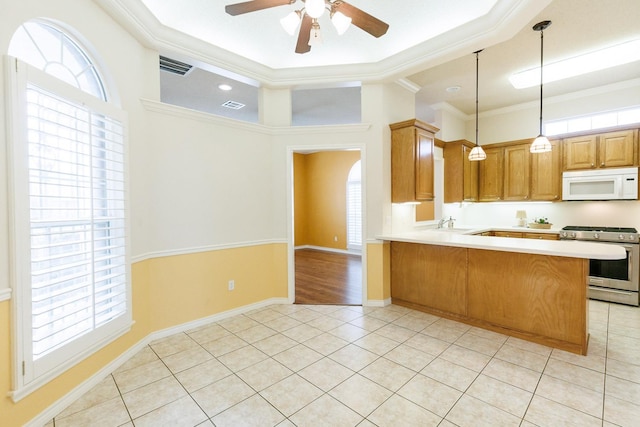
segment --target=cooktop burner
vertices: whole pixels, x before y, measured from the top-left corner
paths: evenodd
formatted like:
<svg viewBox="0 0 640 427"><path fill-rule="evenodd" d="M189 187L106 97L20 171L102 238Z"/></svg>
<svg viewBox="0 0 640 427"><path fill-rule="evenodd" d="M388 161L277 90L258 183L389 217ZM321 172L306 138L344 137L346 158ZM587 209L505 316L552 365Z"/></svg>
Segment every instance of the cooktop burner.
<svg viewBox="0 0 640 427"><path fill-rule="evenodd" d="M635 228L615 227L591 226L566 226L562 228L562 230L575 231L595 231L604 232L625 233L637 233L637 230Z"/></svg>

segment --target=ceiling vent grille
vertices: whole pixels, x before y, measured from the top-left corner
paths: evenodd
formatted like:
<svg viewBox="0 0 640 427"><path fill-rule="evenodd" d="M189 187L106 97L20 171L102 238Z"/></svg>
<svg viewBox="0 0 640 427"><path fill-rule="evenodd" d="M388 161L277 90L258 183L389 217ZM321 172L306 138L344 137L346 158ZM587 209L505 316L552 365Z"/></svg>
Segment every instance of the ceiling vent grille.
<svg viewBox="0 0 640 427"><path fill-rule="evenodd" d="M193 67L191 65L169 58L162 56L159 57L160 70L183 76L190 72Z"/></svg>
<svg viewBox="0 0 640 427"><path fill-rule="evenodd" d="M246 106L245 105L245 104L229 100L222 104L222 106L231 109L238 110Z"/></svg>

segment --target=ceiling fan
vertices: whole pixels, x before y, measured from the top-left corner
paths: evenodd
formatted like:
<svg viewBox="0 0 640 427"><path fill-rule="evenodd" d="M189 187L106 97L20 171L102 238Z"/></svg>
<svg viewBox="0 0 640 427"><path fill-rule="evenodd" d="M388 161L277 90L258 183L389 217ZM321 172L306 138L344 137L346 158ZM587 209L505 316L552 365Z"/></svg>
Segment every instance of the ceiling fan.
<svg viewBox="0 0 640 427"><path fill-rule="evenodd" d="M387 32L389 25L356 7L342 0L300 0L305 4L303 8L292 12L281 20L283 27L292 35L299 26L299 32L295 52L301 54L309 52L312 46L322 42L318 19L323 15L325 10L329 10L331 19L339 34L344 33L350 24L352 24L377 38L383 35ZM297 0L253 0L225 6L225 11L233 16L284 5L294 4Z"/></svg>

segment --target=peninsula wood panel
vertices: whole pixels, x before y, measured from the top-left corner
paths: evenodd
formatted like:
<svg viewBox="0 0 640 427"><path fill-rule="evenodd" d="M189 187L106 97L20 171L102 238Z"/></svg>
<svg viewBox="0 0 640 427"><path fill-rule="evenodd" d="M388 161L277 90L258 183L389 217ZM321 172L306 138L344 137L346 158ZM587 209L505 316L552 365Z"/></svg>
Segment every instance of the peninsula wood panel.
<svg viewBox="0 0 640 427"><path fill-rule="evenodd" d="M466 315L466 308L467 304L466 295L467 278L466 273L466 260L467 252L466 248L460 248L397 242L391 242L391 295L394 301L399 300L459 315Z"/></svg>
<svg viewBox="0 0 640 427"><path fill-rule="evenodd" d="M574 258L469 249L468 256L469 283L468 290L468 317L508 329L529 334L533 340L545 338L562 344L570 351L586 353L588 327L587 322L587 290L588 260Z"/></svg>

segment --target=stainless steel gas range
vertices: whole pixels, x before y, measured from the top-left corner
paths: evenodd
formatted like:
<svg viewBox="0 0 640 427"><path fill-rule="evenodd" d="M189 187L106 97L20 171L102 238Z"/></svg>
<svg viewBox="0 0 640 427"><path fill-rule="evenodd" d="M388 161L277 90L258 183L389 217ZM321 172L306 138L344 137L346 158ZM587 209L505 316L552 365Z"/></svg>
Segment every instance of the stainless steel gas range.
<svg viewBox="0 0 640 427"><path fill-rule="evenodd" d="M640 272L639 271L640 255L639 234L635 228L604 227L594 226L566 226L560 231L560 240L577 240L621 245L626 251L627 255L626 259L616 260L590 260L588 284L589 284L589 298L637 306L639 305Z"/></svg>

